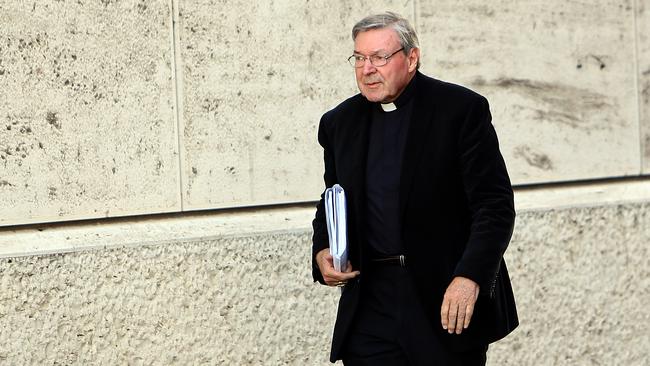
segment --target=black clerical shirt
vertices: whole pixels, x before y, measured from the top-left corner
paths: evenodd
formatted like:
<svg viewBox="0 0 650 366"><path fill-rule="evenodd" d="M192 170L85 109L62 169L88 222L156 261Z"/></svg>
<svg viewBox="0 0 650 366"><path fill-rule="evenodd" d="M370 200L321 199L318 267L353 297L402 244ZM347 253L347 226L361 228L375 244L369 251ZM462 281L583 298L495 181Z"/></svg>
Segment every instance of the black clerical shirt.
<svg viewBox="0 0 650 366"><path fill-rule="evenodd" d="M366 172L367 236L371 256L382 256L402 254L401 231L399 213L399 189L403 154L411 115L413 108L413 97L415 86L415 77L409 84L394 103L397 109L386 113L379 103L373 106L372 119L370 129Z"/></svg>

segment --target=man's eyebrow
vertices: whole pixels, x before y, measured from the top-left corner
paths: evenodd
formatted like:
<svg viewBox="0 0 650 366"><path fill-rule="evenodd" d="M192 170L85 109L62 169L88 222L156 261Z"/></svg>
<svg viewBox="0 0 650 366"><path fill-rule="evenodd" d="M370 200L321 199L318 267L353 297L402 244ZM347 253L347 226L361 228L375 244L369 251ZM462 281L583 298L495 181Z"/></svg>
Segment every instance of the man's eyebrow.
<svg viewBox="0 0 650 366"><path fill-rule="evenodd" d="M377 55L382 53L386 53L387 52L383 49L379 49L369 54L370 55ZM355 50L354 49L353 54L364 55L364 54L357 50Z"/></svg>

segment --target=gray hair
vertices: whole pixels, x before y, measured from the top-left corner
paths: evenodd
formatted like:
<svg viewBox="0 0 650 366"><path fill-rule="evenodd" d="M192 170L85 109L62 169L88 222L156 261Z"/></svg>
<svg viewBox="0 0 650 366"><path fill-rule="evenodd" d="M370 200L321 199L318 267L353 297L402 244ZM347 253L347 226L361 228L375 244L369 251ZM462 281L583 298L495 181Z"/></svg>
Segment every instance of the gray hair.
<svg viewBox="0 0 650 366"><path fill-rule="evenodd" d="M396 33L399 39L401 45L404 49L403 51L407 56L411 49L419 48L419 42L416 32L407 19L393 12L387 12L379 14L371 15L364 18L355 24L352 30L352 39L354 41L359 33L375 29L392 28ZM420 64L419 59L417 67L419 69Z"/></svg>

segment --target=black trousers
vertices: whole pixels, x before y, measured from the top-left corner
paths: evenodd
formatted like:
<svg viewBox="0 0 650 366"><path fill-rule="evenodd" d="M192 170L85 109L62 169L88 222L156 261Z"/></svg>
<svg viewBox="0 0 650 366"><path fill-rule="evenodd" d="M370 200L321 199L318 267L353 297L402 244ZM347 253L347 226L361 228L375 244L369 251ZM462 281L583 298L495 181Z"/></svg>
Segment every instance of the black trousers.
<svg viewBox="0 0 650 366"><path fill-rule="evenodd" d="M365 365L380 366L430 366L434 365L447 366L483 366L486 362L487 346L467 352L451 352L439 341L424 311L439 311L439 309L423 309L408 274L404 268L396 265L387 265L364 270L361 298L353 323L346 336L342 359L345 366L361 366Z"/></svg>

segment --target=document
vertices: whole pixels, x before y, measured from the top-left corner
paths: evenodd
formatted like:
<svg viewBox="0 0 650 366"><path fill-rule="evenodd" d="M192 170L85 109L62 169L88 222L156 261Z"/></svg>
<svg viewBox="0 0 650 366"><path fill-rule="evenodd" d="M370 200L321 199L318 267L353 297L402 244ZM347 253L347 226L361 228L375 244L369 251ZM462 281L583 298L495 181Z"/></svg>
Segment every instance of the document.
<svg viewBox="0 0 650 366"><path fill-rule="evenodd" d="M333 263L336 270L341 272L346 270L347 258L347 232L346 201L344 189L340 185L336 184L326 190L324 200L327 225L330 247L330 253L333 258Z"/></svg>

